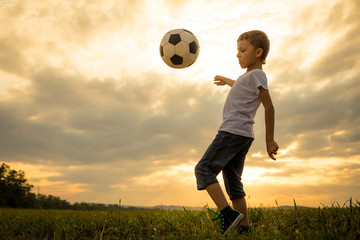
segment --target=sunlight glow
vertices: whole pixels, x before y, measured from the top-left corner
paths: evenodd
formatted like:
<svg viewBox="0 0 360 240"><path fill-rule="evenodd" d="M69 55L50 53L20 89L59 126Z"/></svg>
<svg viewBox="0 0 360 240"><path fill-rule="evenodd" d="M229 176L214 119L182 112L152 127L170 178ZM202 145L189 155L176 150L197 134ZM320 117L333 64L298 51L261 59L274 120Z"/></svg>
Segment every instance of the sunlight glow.
<svg viewBox="0 0 360 240"><path fill-rule="evenodd" d="M282 155L286 155L288 152L296 150L298 147L298 142L296 141L294 142L293 142L288 146L283 149L280 149L279 151Z"/></svg>
<svg viewBox="0 0 360 240"><path fill-rule="evenodd" d="M194 173L194 169L195 163L190 163L186 164L182 164L174 166L172 166L162 170L156 171L147 175L142 176L138 177L135 177L134 180L137 184L144 185L150 187L155 187L161 185L166 185L169 181L172 182L176 182L186 184L193 183L195 180ZM173 177L176 176L176 178Z"/></svg>
<svg viewBox="0 0 360 240"><path fill-rule="evenodd" d="M273 169L267 169L259 167L246 167L244 170L242 178L245 183L248 184L256 183L260 181L264 181L263 176L264 175L265 175L268 173L275 173L279 170Z"/></svg>
<svg viewBox="0 0 360 240"><path fill-rule="evenodd" d="M252 153L252 157L261 157L266 156L260 153L262 152L258 152L253 154Z"/></svg>

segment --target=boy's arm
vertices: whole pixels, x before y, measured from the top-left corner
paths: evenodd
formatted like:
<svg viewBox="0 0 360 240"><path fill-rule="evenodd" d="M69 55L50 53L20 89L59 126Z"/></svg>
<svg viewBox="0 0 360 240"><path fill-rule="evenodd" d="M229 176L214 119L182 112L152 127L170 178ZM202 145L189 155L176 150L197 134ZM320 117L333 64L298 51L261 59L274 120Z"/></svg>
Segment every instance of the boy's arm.
<svg viewBox="0 0 360 240"><path fill-rule="evenodd" d="M259 96L264 107L265 111L265 116L266 136L266 144L267 150L269 157L273 159L273 160L277 160L276 159L274 155L276 155L279 148L277 143L275 142L274 137L274 132L275 114L275 110L273 106L269 92L269 91L261 87L259 87L260 91Z"/></svg>
<svg viewBox="0 0 360 240"><path fill-rule="evenodd" d="M226 84L232 87L235 81L233 80L222 76L216 75L214 78L214 84L218 85L219 86L226 85Z"/></svg>

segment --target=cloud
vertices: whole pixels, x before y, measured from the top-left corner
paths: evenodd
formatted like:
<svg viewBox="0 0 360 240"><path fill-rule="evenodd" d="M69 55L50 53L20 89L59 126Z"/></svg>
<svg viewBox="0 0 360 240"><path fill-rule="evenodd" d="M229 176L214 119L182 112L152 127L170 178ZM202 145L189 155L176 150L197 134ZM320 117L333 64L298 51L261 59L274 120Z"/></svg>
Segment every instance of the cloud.
<svg viewBox="0 0 360 240"><path fill-rule="evenodd" d="M317 20L317 24L308 25L306 16L300 14L299 18L294 21L294 34L298 29L307 30L299 35L294 35L283 46L285 53L294 53L295 48L304 49L303 54L292 55L286 54L292 61L285 61L281 54L272 60L284 67L277 69L271 84L277 115L277 124L276 131L280 144L285 148L293 142L298 141L297 149L284 156L307 158L312 156L321 157L339 156L346 157L360 154L359 150L360 143L358 138L359 132L359 108L357 103L360 97L358 81L360 77L360 72L356 69L360 62L358 58L360 50L357 45L359 38L360 25L352 21L358 12L359 4L353 1L345 1L334 5L329 16L318 18L309 18ZM333 12L337 13L336 24L331 23L334 21ZM324 27L325 31L318 31ZM327 46L324 50L322 45Z"/></svg>
<svg viewBox="0 0 360 240"><path fill-rule="evenodd" d="M245 184L248 196L251 196L252 201L259 202L269 202L270 206L275 204L274 200L278 201L279 205L289 204L292 205L292 200L295 199L298 205L313 206L320 204L331 205L335 200L341 204L345 203L351 197L356 198L358 195L360 165L357 158L348 158L350 159L327 157L329 158L291 159L286 159L282 160L283 165L279 167L276 163L272 163L275 167L269 171L265 171L258 177L264 182L254 181ZM253 198L262 198L261 200ZM250 169L245 169L245 172Z"/></svg>
<svg viewBox="0 0 360 240"><path fill-rule="evenodd" d="M99 60L98 48L102 47L111 48L115 45L121 45L129 39L136 39L135 32L144 27L146 23L145 19L137 17L145 12L143 0L129 1L96 1L56 2L35 0L31 2L24 1L8 0L8 4L0 5L0 19L2 26L0 36L0 65L1 69L16 75L29 77L44 66L61 67L83 70L79 61L85 62L85 57L89 61ZM97 42L106 42L108 46L102 46ZM110 35L112 44L108 45ZM139 27L134 28L135 24Z"/></svg>
<svg viewBox="0 0 360 240"><path fill-rule="evenodd" d="M46 179L46 185L51 184L67 186L85 197L89 192L108 193L119 191L112 187L121 183L128 190L136 187L132 179L176 165L192 162L200 156L215 133L221 118L222 101L218 101L218 91L210 84L199 84L182 82L172 78L170 83L167 77L157 73L148 73L139 77L125 76L120 79L86 79L69 70L50 68L45 68L31 76L30 84L22 88L10 88L7 92L7 98L0 101L0 145L1 159L9 164L18 162L40 165L44 164L53 169L54 175L32 179L39 184ZM69 193L63 192L64 197ZM67 196L72 200L73 196Z"/></svg>
<svg viewBox="0 0 360 240"><path fill-rule="evenodd" d="M204 145L204 140L214 133L221 118L218 113L221 108L221 102L215 100L216 96L212 88L204 84L200 86L192 83L183 84L174 82L168 83L163 76L149 72L140 83L130 76L118 80L110 79L98 80L94 79L88 81L75 74L67 73L62 70L50 68L36 73L31 80L31 84L23 91L14 90L9 92L11 100L0 102L0 110L2 133L1 138L3 143L0 148L3 156L14 160L21 161L24 155L31 158L33 162L37 159L48 159L59 165L75 165L84 163L109 162L119 160L125 161L134 159L140 161L144 159L169 158L167 164L177 161L184 161L183 157L175 157L181 152L180 156L193 155L190 150ZM210 135L208 131L209 128L214 130Z"/></svg>
<svg viewBox="0 0 360 240"><path fill-rule="evenodd" d="M337 37L331 37L336 39L327 49L327 50L314 64L311 70L312 74L319 75L326 77L329 77L343 73L358 66L360 62L358 56L360 52L360 48L358 44L360 37L359 33L360 25L357 21L354 21L358 15L360 8L359 2L355 1L345 1L341 3L338 3L333 7L332 12L328 19L324 22L323 27L329 31L329 34L335 35Z"/></svg>
<svg viewBox="0 0 360 240"><path fill-rule="evenodd" d="M89 1L65 2L60 3L56 2L35 0L30 3L22 1L10 0L12 4L3 5L1 9L2 13L1 19L10 27L6 32L12 32L18 29L25 30L19 35L25 35L30 38L43 40L44 39L54 41L76 41L74 40L82 41L103 33L116 27L123 28L131 26L138 18L139 13L144 11L144 1L140 0L130 1L131 0L120 1L109 1L105 2L98 0ZM46 35L47 31L51 31L53 35ZM38 35L30 36L31 33L36 33ZM28 28L30 26L33 28Z"/></svg>
<svg viewBox="0 0 360 240"><path fill-rule="evenodd" d="M17 74L18 75L24 75L25 72L27 72L28 61L24 55L20 50L22 46L27 45L27 42L13 35L11 35L4 38L0 38L0 68L8 72Z"/></svg>

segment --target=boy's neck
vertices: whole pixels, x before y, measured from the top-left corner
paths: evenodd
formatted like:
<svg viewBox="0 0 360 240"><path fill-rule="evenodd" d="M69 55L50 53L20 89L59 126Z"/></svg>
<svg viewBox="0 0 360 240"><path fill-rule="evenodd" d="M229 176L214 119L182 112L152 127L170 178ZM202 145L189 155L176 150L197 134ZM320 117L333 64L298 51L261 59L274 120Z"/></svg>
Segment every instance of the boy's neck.
<svg viewBox="0 0 360 240"><path fill-rule="evenodd" d="M258 62L254 64L253 65L248 67L246 73L252 71L250 70L258 69L263 70L262 66L264 65L260 62Z"/></svg>

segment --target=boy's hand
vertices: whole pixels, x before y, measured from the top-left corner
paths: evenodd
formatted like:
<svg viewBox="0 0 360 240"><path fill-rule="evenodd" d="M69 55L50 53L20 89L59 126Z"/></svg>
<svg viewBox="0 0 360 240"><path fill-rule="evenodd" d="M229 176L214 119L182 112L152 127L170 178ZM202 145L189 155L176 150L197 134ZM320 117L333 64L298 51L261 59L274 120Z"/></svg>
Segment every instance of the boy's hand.
<svg viewBox="0 0 360 240"><path fill-rule="evenodd" d="M214 78L214 84L216 84L218 86L222 86L227 84L227 85L231 86L233 85L235 81L231 79L218 75L217 74Z"/></svg>
<svg viewBox="0 0 360 240"><path fill-rule="evenodd" d="M273 160L277 160L276 159L274 155L277 155L277 152L279 148L278 144L273 140L272 141L268 141L266 142L267 148L267 150L269 157L273 159Z"/></svg>

